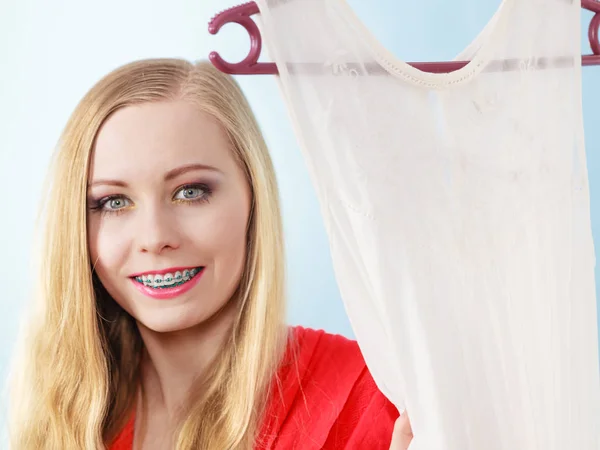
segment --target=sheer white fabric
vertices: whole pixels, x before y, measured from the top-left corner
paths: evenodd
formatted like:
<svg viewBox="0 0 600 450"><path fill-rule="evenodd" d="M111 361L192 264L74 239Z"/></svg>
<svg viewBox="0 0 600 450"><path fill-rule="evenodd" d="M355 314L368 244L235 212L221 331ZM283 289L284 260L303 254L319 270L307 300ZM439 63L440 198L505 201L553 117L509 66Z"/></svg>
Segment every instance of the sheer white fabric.
<svg viewBox="0 0 600 450"><path fill-rule="evenodd" d="M367 363L381 391L400 408L408 408L415 436L411 450L595 450L600 448L600 390L594 271L595 259L590 225L588 184L581 112L580 3L572 0L505 0L485 29L459 58L472 60L466 67L448 74L426 74L395 58L374 39L344 0L259 0L262 34L280 73L280 85L317 192L329 237L334 267L346 309Z"/></svg>

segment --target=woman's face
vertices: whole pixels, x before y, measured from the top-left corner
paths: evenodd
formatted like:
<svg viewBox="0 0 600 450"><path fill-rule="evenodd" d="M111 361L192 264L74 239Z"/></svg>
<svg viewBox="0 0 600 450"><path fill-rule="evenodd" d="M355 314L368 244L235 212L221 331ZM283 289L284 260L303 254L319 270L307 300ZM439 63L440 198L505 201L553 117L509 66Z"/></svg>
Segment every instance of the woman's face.
<svg viewBox="0 0 600 450"><path fill-rule="evenodd" d="M101 282L111 296L142 325L157 332L178 331L198 325L212 316L226 304L237 288L244 268L247 237L246 233L251 201L250 189L243 171L236 162L225 132L213 118L184 100L130 106L117 111L105 122L98 135L92 157L88 183L88 240L92 263Z"/></svg>

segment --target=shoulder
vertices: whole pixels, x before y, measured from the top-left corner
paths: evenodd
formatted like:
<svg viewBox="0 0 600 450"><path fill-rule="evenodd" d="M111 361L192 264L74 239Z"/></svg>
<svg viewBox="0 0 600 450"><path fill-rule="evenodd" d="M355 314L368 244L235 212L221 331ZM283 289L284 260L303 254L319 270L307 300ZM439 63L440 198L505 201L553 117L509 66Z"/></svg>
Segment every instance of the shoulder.
<svg viewBox="0 0 600 450"><path fill-rule="evenodd" d="M330 450L364 448L375 450L389 448L393 426L398 414L394 406L382 395L368 370L357 342L342 336L302 327L290 328L290 340L287 353L280 370L267 414L270 425L266 431L271 437L271 448L279 449L290 448L309 448Z"/></svg>
<svg viewBox="0 0 600 450"><path fill-rule="evenodd" d="M289 349L296 352L296 356L303 360L312 360L313 364L319 365L324 364L326 368L333 365L352 366L358 368L365 368L365 363L358 345L356 341L337 334L332 334L325 331L297 326L290 328L290 334Z"/></svg>

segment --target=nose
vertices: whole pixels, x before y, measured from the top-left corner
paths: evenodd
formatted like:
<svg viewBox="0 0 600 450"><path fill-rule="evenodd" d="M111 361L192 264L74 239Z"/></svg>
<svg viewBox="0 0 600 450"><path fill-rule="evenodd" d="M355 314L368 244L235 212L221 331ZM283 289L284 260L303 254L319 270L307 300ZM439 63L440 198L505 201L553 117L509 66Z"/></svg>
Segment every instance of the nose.
<svg viewBox="0 0 600 450"><path fill-rule="evenodd" d="M140 219L137 232L138 250L144 253L161 254L167 251L179 248L180 244L180 236L175 218L167 208L159 206L155 206L151 208L146 208L144 212L139 215Z"/></svg>

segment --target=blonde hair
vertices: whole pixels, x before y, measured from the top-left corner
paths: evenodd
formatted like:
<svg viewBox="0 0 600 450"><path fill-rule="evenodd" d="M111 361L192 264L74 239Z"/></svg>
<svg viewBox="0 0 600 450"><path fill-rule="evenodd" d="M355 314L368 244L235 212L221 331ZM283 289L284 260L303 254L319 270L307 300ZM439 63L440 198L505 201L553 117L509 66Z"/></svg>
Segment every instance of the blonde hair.
<svg viewBox="0 0 600 450"><path fill-rule="evenodd" d="M102 124L116 110L134 104L182 99L188 100L218 120L228 134L234 154L245 171L253 194L252 210L249 222L246 266L236 295L240 308L229 339L210 371L183 418L175 440L177 450L200 449L251 449L256 440L270 384L285 347L283 242L278 193L273 166L258 126L245 98L235 81L206 62L194 64L180 59L151 59L130 63L115 70L98 82L80 102L67 124L54 157L48 185L39 283L35 312L27 323L19 364L12 378L10 417L11 450L104 449L122 428L131 414L139 384L139 360L143 344L132 318L111 299L91 271L86 232L86 196L88 169L95 138Z"/></svg>

